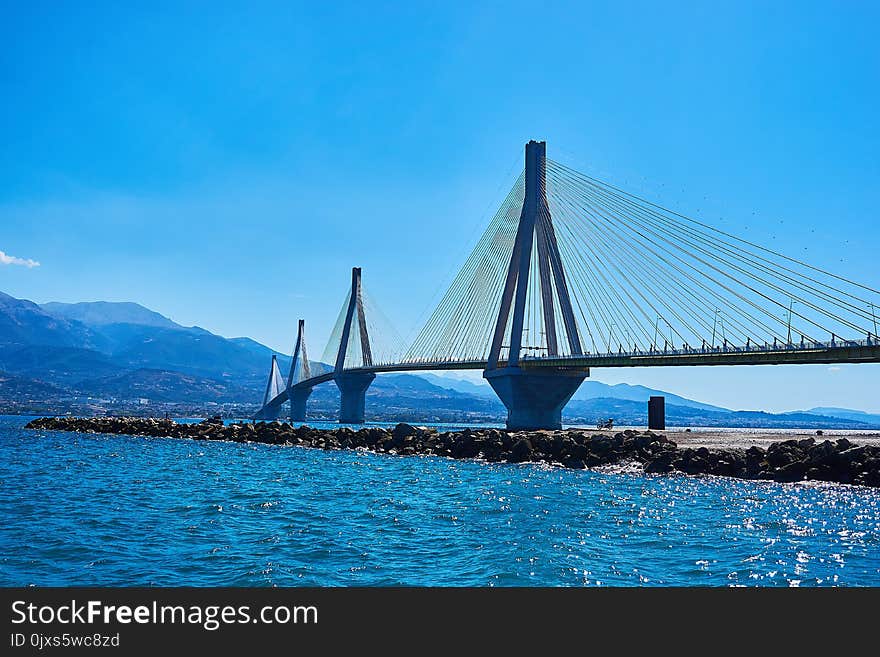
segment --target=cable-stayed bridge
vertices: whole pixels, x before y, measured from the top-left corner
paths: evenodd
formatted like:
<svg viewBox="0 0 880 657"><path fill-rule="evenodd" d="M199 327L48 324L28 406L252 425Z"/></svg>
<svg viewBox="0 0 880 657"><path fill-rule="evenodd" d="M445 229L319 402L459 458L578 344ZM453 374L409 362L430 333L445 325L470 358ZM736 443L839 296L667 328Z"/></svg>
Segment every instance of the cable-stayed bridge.
<svg viewBox="0 0 880 657"><path fill-rule="evenodd" d="M292 421L305 421L307 400L314 386L333 380L341 391L340 423L363 423L365 392L378 372L479 369L508 409L508 428L560 428L562 409L593 367L619 367L880 362L878 323L880 291L684 216L546 158L546 143L533 141L526 144L524 169L458 274L414 339L405 345L363 289L360 268L352 269L352 283L321 361L334 364L319 371L306 354L304 321L300 319L290 372L284 378L274 358L258 419L280 418L288 401Z"/></svg>

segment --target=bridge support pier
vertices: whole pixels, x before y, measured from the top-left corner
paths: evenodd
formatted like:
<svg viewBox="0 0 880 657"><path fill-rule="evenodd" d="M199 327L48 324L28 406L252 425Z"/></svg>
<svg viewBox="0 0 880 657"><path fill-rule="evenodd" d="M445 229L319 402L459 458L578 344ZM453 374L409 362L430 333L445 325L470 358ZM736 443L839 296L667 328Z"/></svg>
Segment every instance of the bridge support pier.
<svg viewBox="0 0 880 657"><path fill-rule="evenodd" d="M264 421L270 421L277 420L282 415L283 409L282 405L280 404L276 406L266 406L260 410L254 418L255 420Z"/></svg>
<svg viewBox="0 0 880 657"><path fill-rule="evenodd" d="M347 424L363 424L365 417L365 394L376 375L370 372L349 372L337 374L334 380L341 393L341 400L339 416L339 422Z"/></svg>
<svg viewBox="0 0 880 657"><path fill-rule="evenodd" d="M569 356L578 356L583 354L562 260L546 194L546 142L529 141L525 149L525 187L519 222L508 268L484 376L508 410L507 428L512 430L529 429L561 429L561 411L589 373L588 368L521 368L527 302L533 257L533 245L536 249L540 286L531 295L540 299L543 312L542 338L536 345L532 331L532 344L527 346L545 348L547 358L561 355L556 319L556 301L563 321ZM509 334L509 346L502 345Z"/></svg>
<svg viewBox="0 0 880 657"><path fill-rule="evenodd" d="M542 371L524 370L518 367L506 367L484 371L484 376L508 410L506 426L511 430L561 429L561 411L588 375L588 372L573 370Z"/></svg>
<svg viewBox="0 0 880 657"><path fill-rule="evenodd" d="M312 388L292 388L289 393L290 405L290 420L293 422L302 422L306 420L307 406L307 401L312 392Z"/></svg>

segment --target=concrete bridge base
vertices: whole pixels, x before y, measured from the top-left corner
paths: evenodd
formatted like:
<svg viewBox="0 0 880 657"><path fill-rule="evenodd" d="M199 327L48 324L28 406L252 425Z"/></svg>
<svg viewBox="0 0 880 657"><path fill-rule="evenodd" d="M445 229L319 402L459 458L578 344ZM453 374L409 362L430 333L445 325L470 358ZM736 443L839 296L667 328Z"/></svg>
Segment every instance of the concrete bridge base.
<svg viewBox="0 0 880 657"><path fill-rule="evenodd" d="M507 428L511 430L561 429L561 411L590 372L581 370L527 371L517 367L511 367L485 371L484 376L508 410Z"/></svg>
<svg viewBox="0 0 880 657"><path fill-rule="evenodd" d="M306 420L307 405L307 401L312 392L312 388L293 388L290 392L290 420L293 422L302 422Z"/></svg>
<svg viewBox="0 0 880 657"><path fill-rule="evenodd" d="M339 417L339 422L346 424L363 424L365 416L365 395L366 391L376 376L374 373L343 373L336 376L334 380L341 393L341 401Z"/></svg>
<svg viewBox="0 0 880 657"><path fill-rule="evenodd" d="M282 403L275 406L266 406L259 411L254 418L255 420L262 421L270 421L278 419L281 415L283 411Z"/></svg>

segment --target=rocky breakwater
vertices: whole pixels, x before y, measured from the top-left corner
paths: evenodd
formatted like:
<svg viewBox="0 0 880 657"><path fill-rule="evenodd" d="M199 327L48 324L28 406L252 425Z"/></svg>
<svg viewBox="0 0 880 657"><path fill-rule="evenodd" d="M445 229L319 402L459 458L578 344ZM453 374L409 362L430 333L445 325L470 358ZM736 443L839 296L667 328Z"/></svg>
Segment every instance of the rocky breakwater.
<svg viewBox="0 0 880 657"><path fill-rule="evenodd" d="M33 420L25 426L30 429L230 441L299 446L323 449L364 449L381 453L408 455L428 455L511 463L536 462L576 469L623 463L640 463L647 473L682 473L692 475L711 475L790 482L815 480L880 487L880 447L857 445L844 438L819 442L812 438L776 442L766 448L730 449L680 448L663 434L628 430L611 435L579 430L512 432L496 429L467 429L447 433L402 423L391 429L368 427L357 430L341 427L330 431L278 422L234 423L226 425L218 418L187 424L165 419L110 417L86 418L48 417Z"/></svg>

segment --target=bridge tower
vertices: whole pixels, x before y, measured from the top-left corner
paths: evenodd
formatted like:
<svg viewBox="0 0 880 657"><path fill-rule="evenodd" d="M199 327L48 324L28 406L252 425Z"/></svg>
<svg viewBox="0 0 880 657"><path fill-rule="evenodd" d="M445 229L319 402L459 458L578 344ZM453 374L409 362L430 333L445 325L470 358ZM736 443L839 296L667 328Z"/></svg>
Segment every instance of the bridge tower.
<svg viewBox="0 0 880 657"><path fill-rule="evenodd" d="M258 420L273 420L278 418L281 413L281 405L271 406L268 403L284 390L284 381L277 363L277 357L273 353L271 362L270 371L262 407L255 417Z"/></svg>
<svg viewBox="0 0 880 657"><path fill-rule="evenodd" d="M483 374L508 410L507 429L561 429L561 411L588 374L590 369L556 368L527 369L522 367L521 356L524 317L533 249L537 248L541 299L548 357L560 355L554 305L554 288L570 353L577 356L583 353L546 194L546 142L530 141L525 146L525 192L518 226L486 369ZM502 345L509 321L511 322L510 341L506 361L501 358Z"/></svg>
<svg viewBox="0 0 880 657"><path fill-rule="evenodd" d="M363 366L368 367L372 366L372 355L363 304L361 280L361 268L355 266L352 270L351 290L335 365L334 380L341 393L341 401L339 417L339 423L359 424L364 422L365 414L365 394L376 375L371 372L359 372L345 371L345 360L351 336L353 323L356 317L357 324L355 329L359 337L359 343Z"/></svg>
<svg viewBox="0 0 880 657"><path fill-rule="evenodd" d="M312 391L312 387L297 386L298 383L311 377L310 367L306 349L304 330L305 320L299 318L297 336L287 382L287 386L290 403L290 418L292 422L303 422L306 418L306 409L307 401Z"/></svg>

